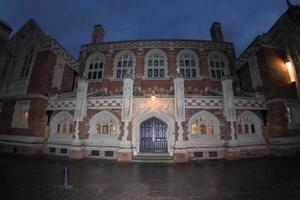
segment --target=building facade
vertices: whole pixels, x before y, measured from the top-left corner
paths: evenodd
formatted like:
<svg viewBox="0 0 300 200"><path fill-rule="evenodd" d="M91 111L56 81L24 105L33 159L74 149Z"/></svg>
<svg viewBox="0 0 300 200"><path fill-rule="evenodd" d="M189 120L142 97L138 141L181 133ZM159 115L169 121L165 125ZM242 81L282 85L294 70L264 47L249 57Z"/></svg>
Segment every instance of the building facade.
<svg viewBox="0 0 300 200"><path fill-rule="evenodd" d="M75 158L87 158L114 159L120 161L139 161L165 159L169 161L182 162L198 159L233 159L274 154L292 154L298 152L300 139L298 70L299 64L299 46L295 47L297 52L292 51L285 46L265 46L260 42L254 42L236 59L233 43L224 41L221 24L213 23L210 30L212 40L143 40L104 42L105 31L101 25L94 25L90 43L81 46L78 60L71 57L56 41L42 34L36 40L30 63L21 51L30 45L22 43L15 48L19 36L22 42L28 31L23 28L10 39L4 37L3 41L6 46L1 51L1 73L16 75L16 70L21 70L20 76L14 79L7 75L0 84L1 92L1 116L0 143L1 150L6 152L63 155ZM298 6L290 6L286 13L284 13L274 27L290 28L296 31L293 37L299 38L299 21L293 18L300 10ZM294 82L289 81L291 76L285 66L286 57L294 74ZM282 17L290 23L288 27L281 25ZM284 73L278 67L281 58L283 63ZM4 30L12 30L7 24L3 23ZM260 38L269 38L273 35L269 33ZM19 80L27 82L17 87ZM31 19L24 27L31 23L38 27ZM21 80L23 73L28 74Z"/></svg>

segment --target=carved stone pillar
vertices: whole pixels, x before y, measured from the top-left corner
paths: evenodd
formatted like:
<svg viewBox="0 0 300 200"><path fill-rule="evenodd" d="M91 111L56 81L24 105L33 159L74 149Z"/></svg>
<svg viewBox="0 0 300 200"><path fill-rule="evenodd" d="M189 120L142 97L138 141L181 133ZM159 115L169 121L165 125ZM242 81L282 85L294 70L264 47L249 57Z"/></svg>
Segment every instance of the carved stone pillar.
<svg viewBox="0 0 300 200"><path fill-rule="evenodd" d="M183 139L183 129L182 124L185 120L185 105L184 84L184 79L180 76L179 72L179 68L177 68L177 76L174 80L174 84L175 102L175 119L177 123L179 128L178 131L178 136L177 140L175 144L174 158L176 162L188 162L188 153L186 149L185 148L185 142Z"/></svg>
<svg viewBox="0 0 300 200"><path fill-rule="evenodd" d="M176 143L178 145L184 145L183 137L183 133L182 122L185 121L185 108L184 85L184 79L181 77L176 77L174 80L175 98L175 119L177 123L179 128L178 133L178 139Z"/></svg>
<svg viewBox="0 0 300 200"><path fill-rule="evenodd" d="M128 133L129 123L131 120L132 116L132 112L133 92L133 88L134 80L127 76L130 74L128 73L126 78L123 79L123 88L122 107L122 122L124 122L124 134L121 141L119 146L120 148L118 152L117 160L120 161L128 161L132 159L131 141L128 141Z"/></svg>
<svg viewBox="0 0 300 200"><path fill-rule="evenodd" d="M232 141L236 141L235 132L234 122L236 121L236 115L234 102L234 98L232 84L232 80L228 78L222 81L223 97L223 116L225 117L226 121L230 123Z"/></svg>
<svg viewBox="0 0 300 200"><path fill-rule="evenodd" d="M88 83L86 79L82 78L78 81L77 97L76 98L74 113L75 127L74 137L75 135L74 140L77 141L79 140L79 122L82 122L84 118L87 114L87 93Z"/></svg>

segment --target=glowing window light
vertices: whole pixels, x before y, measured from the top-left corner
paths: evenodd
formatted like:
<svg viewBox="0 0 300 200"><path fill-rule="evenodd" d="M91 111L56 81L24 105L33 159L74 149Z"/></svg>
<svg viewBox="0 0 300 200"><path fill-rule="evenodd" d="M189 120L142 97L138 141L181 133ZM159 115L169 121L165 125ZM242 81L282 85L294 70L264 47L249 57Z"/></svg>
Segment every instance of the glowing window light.
<svg viewBox="0 0 300 200"><path fill-rule="evenodd" d="M153 92L151 96L151 100L153 103L156 99L155 92Z"/></svg>
<svg viewBox="0 0 300 200"><path fill-rule="evenodd" d="M287 63L286 61L286 66L288 71L291 82L292 83L296 81L295 75L293 71L292 64L289 60Z"/></svg>

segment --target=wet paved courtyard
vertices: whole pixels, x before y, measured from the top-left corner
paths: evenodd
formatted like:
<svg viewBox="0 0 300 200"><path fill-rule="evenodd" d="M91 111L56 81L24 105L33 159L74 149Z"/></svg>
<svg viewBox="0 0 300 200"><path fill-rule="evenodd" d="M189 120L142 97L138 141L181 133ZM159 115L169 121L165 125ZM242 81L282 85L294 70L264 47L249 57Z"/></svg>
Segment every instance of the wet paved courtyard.
<svg viewBox="0 0 300 200"><path fill-rule="evenodd" d="M188 164L150 164L118 163L110 161L92 160L73 160L65 158L55 157L29 157L5 155L1 154L0 165L0 197L4 200L16 199L25 200L57 200L61 199L68 200L70 199L75 200L79 199L86 200L94 199L101 200L111 199L138 200L146 199L147 200L172 200L215 200L220 199L233 200L238 199L247 200L268 199L289 200L300 199L300 160L295 158L270 158L252 159L233 161L225 161L221 160L196 162ZM68 165L69 173L69 185L68 189L63 187L63 168Z"/></svg>

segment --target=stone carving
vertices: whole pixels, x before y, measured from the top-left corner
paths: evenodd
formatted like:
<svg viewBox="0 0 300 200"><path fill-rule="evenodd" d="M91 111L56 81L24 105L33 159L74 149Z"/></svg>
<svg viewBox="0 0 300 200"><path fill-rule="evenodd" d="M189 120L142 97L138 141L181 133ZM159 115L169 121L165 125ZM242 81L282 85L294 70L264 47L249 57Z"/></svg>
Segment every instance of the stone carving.
<svg viewBox="0 0 300 200"><path fill-rule="evenodd" d="M176 113L175 115L176 117L176 121L180 122L185 121L185 107L184 90L184 79L179 77L175 79L174 78L175 94L175 101L176 105L175 109Z"/></svg>
<svg viewBox="0 0 300 200"><path fill-rule="evenodd" d="M122 114L122 121L131 121L131 117L132 103L133 85L133 80L129 78L125 78L123 81L123 97Z"/></svg>
<svg viewBox="0 0 300 200"><path fill-rule="evenodd" d="M76 122L74 136L75 134L75 140L78 140L79 138L79 121L83 121L83 119L87 114L87 94L88 82L84 79L80 79L78 82L77 96L76 99L74 113L74 119Z"/></svg>
<svg viewBox="0 0 300 200"><path fill-rule="evenodd" d="M236 121L236 116L234 104L234 100L232 84L232 80L230 79L226 79L222 81L223 95L223 115L226 119L228 121Z"/></svg>

